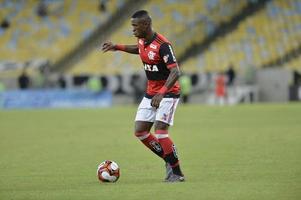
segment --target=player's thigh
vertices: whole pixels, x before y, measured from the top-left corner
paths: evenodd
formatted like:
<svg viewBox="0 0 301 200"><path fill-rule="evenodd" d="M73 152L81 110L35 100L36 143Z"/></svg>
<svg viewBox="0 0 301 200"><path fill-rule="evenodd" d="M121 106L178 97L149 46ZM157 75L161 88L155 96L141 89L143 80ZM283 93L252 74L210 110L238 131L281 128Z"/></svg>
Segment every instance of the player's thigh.
<svg viewBox="0 0 301 200"><path fill-rule="evenodd" d="M154 123L156 115L156 109L151 106L151 99L146 98L144 97L138 107L135 119L136 123L137 121L148 122Z"/></svg>
<svg viewBox="0 0 301 200"><path fill-rule="evenodd" d="M155 131L158 130L168 130L169 126L170 125L166 123L161 121L155 121L154 126Z"/></svg>
<svg viewBox="0 0 301 200"><path fill-rule="evenodd" d="M173 125L174 117L175 113L179 100L179 98L163 98L163 99L160 104L160 106L157 110L155 119L156 121L160 121L171 126Z"/></svg>
<svg viewBox="0 0 301 200"><path fill-rule="evenodd" d="M152 128L153 122L139 121L135 121L135 133L146 132L150 132L151 128Z"/></svg>

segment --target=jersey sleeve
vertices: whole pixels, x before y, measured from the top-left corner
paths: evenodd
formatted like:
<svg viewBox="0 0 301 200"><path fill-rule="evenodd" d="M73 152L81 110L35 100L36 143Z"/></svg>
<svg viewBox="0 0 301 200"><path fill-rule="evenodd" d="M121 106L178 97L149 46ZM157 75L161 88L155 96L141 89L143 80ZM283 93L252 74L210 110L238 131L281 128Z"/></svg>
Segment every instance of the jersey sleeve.
<svg viewBox="0 0 301 200"><path fill-rule="evenodd" d="M172 48L170 44L166 43L163 43L160 47L159 54L160 52L160 57L162 58L168 69L172 68L177 66L177 62Z"/></svg>

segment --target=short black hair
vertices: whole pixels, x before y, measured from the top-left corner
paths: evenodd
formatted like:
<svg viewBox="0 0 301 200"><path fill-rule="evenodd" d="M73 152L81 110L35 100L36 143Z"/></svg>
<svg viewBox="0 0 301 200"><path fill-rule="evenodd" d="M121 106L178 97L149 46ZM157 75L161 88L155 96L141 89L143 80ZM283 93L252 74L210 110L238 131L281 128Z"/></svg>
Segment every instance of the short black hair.
<svg viewBox="0 0 301 200"><path fill-rule="evenodd" d="M148 12L145 10L139 10L135 12L132 16L132 18L139 18L149 16Z"/></svg>

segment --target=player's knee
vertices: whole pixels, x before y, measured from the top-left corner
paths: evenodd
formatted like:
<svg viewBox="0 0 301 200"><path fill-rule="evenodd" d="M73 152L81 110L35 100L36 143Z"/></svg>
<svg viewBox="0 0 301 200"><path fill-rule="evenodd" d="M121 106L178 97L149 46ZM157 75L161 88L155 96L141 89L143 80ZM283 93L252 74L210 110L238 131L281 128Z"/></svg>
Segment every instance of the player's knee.
<svg viewBox="0 0 301 200"><path fill-rule="evenodd" d="M136 137L138 133L138 135L141 135L141 133L149 133L152 126L152 123L151 123L136 121L135 124L135 133Z"/></svg>
<svg viewBox="0 0 301 200"><path fill-rule="evenodd" d="M155 126L155 130L168 130L169 126L168 124L160 121L156 121Z"/></svg>
<svg viewBox="0 0 301 200"><path fill-rule="evenodd" d="M135 130L134 132L136 133L134 133L136 137L143 136L141 135L145 135L150 131L147 131L144 127L138 126L137 127L136 125Z"/></svg>
<svg viewBox="0 0 301 200"><path fill-rule="evenodd" d="M150 134L148 131L142 131L138 132L140 131L135 131L135 135L138 139L142 140L148 137Z"/></svg>
<svg viewBox="0 0 301 200"><path fill-rule="evenodd" d="M136 138L137 137L146 135L149 133L146 131L138 131L136 132L135 133Z"/></svg>

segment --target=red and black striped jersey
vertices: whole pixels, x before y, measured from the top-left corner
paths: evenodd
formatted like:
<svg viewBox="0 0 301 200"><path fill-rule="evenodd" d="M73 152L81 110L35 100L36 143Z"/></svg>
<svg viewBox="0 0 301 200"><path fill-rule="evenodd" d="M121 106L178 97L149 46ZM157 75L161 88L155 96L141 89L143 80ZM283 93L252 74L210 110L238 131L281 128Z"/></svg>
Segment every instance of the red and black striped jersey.
<svg viewBox="0 0 301 200"><path fill-rule="evenodd" d="M161 34L155 33L151 41L147 43L143 38L138 39L138 44L139 54L144 66L144 69L148 80L146 94L152 96L158 93L158 92L165 83L170 73L170 69L174 67L178 67L176 59L170 42L163 36ZM180 92L180 86L177 80L172 89L168 90L167 94L171 94L178 95Z"/></svg>

